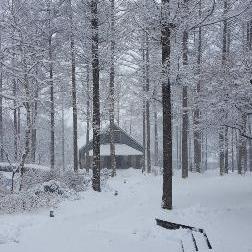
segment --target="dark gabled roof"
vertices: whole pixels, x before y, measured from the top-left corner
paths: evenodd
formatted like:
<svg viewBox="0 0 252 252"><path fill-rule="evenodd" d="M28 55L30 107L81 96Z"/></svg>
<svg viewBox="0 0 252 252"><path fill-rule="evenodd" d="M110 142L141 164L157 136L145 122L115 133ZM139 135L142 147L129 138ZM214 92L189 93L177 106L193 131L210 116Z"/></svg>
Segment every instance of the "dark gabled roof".
<svg viewBox="0 0 252 252"><path fill-rule="evenodd" d="M113 127L114 127L115 143L124 144L125 144L141 152L144 152L144 149L142 145L140 144L133 138L122 129L118 126L114 124ZM111 143L110 142L110 125L100 132L100 144L102 145ZM90 140L88 144L87 144L81 148L80 149L80 155L83 153L85 153L93 149L93 140Z"/></svg>

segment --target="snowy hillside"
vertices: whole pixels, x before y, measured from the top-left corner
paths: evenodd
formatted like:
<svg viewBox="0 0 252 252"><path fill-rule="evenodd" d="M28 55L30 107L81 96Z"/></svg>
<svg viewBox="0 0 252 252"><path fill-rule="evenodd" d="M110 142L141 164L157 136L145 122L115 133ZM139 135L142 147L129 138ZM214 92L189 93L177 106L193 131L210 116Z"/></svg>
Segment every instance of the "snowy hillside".
<svg viewBox="0 0 252 252"><path fill-rule="evenodd" d="M183 242L185 251L194 251L190 235L185 230L169 231L155 225L156 217L205 229L215 252L247 252L252 251L252 196L251 175L244 176L231 175L220 177L212 173L201 175L192 175L188 180L182 180L177 173L174 179L174 211L165 211L160 209L162 180L161 176L142 175L140 171L130 169L125 171L120 171L117 177L109 180L108 186L104 192L98 193L92 191L82 192L80 200L63 202L55 211L55 218L49 218L49 209L37 212L15 215L0 215L0 252L70 252L80 252L84 251L91 252L113 252L117 251L130 252L137 252L141 251L152 252L181 251L181 239ZM195 235L200 251L208 251L202 237ZM114 195L114 191L118 191L118 195Z"/></svg>

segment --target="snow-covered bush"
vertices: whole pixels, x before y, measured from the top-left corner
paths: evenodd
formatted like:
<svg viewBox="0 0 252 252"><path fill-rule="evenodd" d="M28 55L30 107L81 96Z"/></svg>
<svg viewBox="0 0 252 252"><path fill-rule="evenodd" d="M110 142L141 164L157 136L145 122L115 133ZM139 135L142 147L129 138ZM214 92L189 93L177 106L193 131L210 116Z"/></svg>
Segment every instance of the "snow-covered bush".
<svg viewBox="0 0 252 252"><path fill-rule="evenodd" d="M66 171L61 177L61 181L65 184L70 188L73 189L78 192L88 190L88 188L90 188L92 181L92 171L91 171L88 173L76 173L72 171ZM111 175L111 170L107 169L108 168L103 168L100 173L101 183L101 187L105 187L107 182L107 181Z"/></svg>
<svg viewBox="0 0 252 252"><path fill-rule="evenodd" d="M50 180L55 179L55 175L51 172L41 170L31 169L25 171L23 179L23 188L26 190L30 189L37 185L37 184L41 184ZM18 176L20 175L18 174L16 174L17 180L19 180Z"/></svg>
<svg viewBox="0 0 252 252"><path fill-rule="evenodd" d="M28 190L13 194L8 195L0 199L0 212L9 213L24 211L30 211L37 208L50 207L54 206L66 198L70 198L73 199L77 198L77 193L73 190L70 189L62 183L52 180L39 185L34 187Z"/></svg>
<svg viewBox="0 0 252 252"><path fill-rule="evenodd" d="M78 192L87 190L91 183L91 178L89 174L83 173L82 174L78 173L78 174L72 171L68 171L64 173L61 178L61 181L70 188L73 189Z"/></svg>

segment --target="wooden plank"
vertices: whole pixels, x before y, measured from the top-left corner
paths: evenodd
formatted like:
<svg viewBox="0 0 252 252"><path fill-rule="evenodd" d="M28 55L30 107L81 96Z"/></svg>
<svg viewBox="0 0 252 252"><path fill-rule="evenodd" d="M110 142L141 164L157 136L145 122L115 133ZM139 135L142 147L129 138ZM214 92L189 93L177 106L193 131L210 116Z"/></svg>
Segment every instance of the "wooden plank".
<svg viewBox="0 0 252 252"><path fill-rule="evenodd" d="M189 230L201 233L203 235L209 249L213 249L212 248L211 244L206 233L203 228L198 228L186 225L175 223L170 222L158 219L156 219L156 224L160 226L167 229L174 230L182 228L185 229L189 229Z"/></svg>
<svg viewBox="0 0 252 252"><path fill-rule="evenodd" d="M198 248L195 237L194 236L192 231L191 229L191 235L194 246L196 252L197 250L198 252Z"/></svg>

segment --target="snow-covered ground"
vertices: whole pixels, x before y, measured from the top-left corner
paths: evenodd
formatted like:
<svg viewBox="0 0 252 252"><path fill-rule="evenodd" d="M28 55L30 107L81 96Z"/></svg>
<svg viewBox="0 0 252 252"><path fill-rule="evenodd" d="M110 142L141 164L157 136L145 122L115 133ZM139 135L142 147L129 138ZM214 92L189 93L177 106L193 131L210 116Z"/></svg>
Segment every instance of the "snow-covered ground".
<svg viewBox="0 0 252 252"><path fill-rule="evenodd" d="M90 191L81 193L81 200L63 202L55 211L55 218L49 218L49 210L43 210L33 213L0 216L0 252L81 252L85 251L90 252L138 252L142 251L149 252L181 252L181 240L183 241L185 252L194 251L190 235L185 230L169 231L155 225L155 218L159 217L167 220L203 228L206 230L214 251L223 252L252 252L252 175L243 176L231 175L220 177L212 172L204 175L190 174L190 178L183 181L177 173L174 177L174 209L170 211L161 210L161 196L162 180L161 176L143 175L138 171L130 169L125 171L119 171L117 177L110 180L107 190L101 193ZM195 234L200 251L208 251L203 239ZM118 196L114 195L114 190L118 191Z"/></svg>

